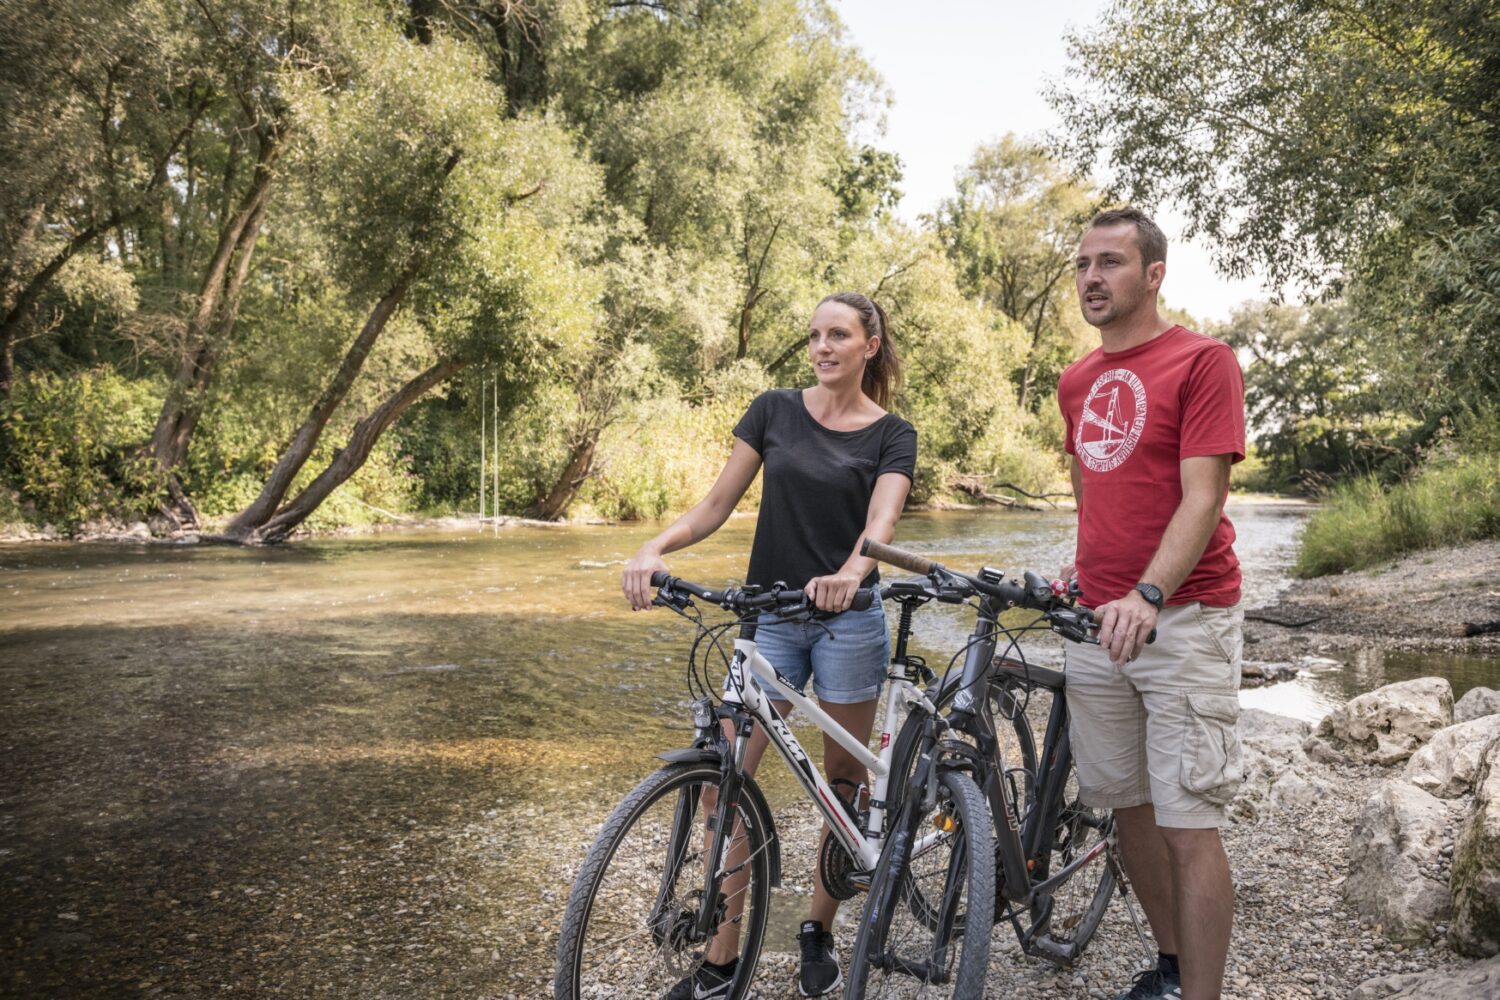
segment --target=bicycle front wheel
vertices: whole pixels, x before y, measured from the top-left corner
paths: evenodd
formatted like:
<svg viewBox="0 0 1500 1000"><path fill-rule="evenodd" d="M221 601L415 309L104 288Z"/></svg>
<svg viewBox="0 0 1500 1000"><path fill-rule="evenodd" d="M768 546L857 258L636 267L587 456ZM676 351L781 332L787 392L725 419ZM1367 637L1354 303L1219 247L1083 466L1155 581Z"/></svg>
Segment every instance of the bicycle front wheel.
<svg viewBox="0 0 1500 1000"><path fill-rule="evenodd" d="M943 769L935 808L924 815L916 801L904 807L885 846L865 904L850 964L846 998L977 998L982 995L988 959L994 900L994 854L990 820L982 794L967 773Z"/></svg>
<svg viewBox="0 0 1500 1000"><path fill-rule="evenodd" d="M602 1000L626 997L662 997L701 968L715 933L733 933L739 940L741 960L727 997L736 1000L747 995L760 951L768 911L770 871L767 851L770 817L759 815L759 795L740 794L723 880L711 913L706 937L696 931L703 908L707 868L712 862L713 837L705 831L706 820L714 815L721 773L717 762L673 764L648 776L620 803L605 822L578 873L564 913L554 981L554 1000Z"/></svg>

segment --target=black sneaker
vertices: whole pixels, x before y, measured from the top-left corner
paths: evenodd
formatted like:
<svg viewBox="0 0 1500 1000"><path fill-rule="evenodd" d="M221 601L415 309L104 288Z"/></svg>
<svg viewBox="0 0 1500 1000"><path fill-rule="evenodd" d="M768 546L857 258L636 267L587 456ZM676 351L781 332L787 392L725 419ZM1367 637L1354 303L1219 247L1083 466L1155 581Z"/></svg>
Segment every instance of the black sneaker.
<svg viewBox="0 0 1500 1000"><path fill-rule="evenodd" d="M831 992L842 984L842 976L831 933L825 931L820 921L804 921L798 937L801 959L799 979L799 991L802 997L818 997Z"/></svg>
<svg viewBox="0 0 1500 1000"><path fill-rule="evenodd" d="M738 957L721 971L707 964L702 965L691 975L679 981L666 995L665 1000L721 1000L728 997L738 962Z"/></svg>
<svg viewBox="0 0 1500 1000"><path fill-rule="evenodd" d="M1132 988L1127 992L1119 995L1115 1000L1181 1000L1180 975L1160 966L1141 972L1135 977Z"/></svg>

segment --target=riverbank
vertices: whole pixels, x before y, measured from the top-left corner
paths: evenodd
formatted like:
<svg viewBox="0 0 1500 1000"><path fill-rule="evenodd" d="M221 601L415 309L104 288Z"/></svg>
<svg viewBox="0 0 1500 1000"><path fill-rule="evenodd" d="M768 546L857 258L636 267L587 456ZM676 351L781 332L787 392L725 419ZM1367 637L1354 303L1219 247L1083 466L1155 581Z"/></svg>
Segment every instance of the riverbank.
<svg viewBox="0 0 1500 1000"><path fill-rule="evenodd" d="M1246 613L1247 658L1262 661L1284 661L1350 647L1375 647L1416 652L1500 656L1500 631L1467 637L1462 635L1464 624L1500 621L1500 540L1487 540L1421 551L1375 568L1296 581L1278 594L1274 602Z"/></svg>
<svg viewBox="0 0 1500 1000"><path fill-rule="evenodd" d="M592 516L547 521L509 515L485 516L469 513L442 515L378 511L385 520L321 529L301 529L291 537L298 540L427 531L472 532L519 526L555 529L620 523ZM51 525L34 525L21 522L0 524L0 543L52 542L193 544L212 537L224 522L207 524L200 530L178 530L161 518L129 522L107 519L89 521L70 531ZM1030 511L1073 510L1072 498L1063 498L1054 503L1006 504L938 499L909 507L905 513L984 511ZM1230 503L1237 506L1275 506L1312 507L1311 500L1278 494L1232 493ZM731 518L742 519L756 516L757 510L732 512ZM664 527L671 519L662 519Z"/></svg>

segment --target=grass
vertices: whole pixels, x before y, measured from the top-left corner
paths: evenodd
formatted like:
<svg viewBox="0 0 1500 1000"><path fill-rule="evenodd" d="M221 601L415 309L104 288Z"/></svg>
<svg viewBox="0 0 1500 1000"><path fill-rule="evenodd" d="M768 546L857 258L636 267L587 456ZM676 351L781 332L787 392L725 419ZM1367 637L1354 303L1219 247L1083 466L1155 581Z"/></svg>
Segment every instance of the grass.
<svg viewBox="0 0 1500 1000"><path fill-rule="evenodd" d="M1455 457L1427 465L1410 479L1386 489L1372 475L1343 484L1331 491L1324 507L1313 514L1306 527L1294 573L1303 578L1373 566L1412 551L1478 539L1500 537L1500 451Z"/></svg>

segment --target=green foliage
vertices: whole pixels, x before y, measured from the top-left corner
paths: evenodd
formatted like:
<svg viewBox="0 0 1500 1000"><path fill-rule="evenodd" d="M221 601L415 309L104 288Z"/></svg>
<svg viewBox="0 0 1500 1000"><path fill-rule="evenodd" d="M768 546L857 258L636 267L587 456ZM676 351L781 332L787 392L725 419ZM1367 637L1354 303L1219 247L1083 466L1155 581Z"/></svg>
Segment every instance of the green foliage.
<svg viewBox="0 0 1500 1000"><path fill-rule="evenodd" d="M1427 463L1410 478L1389 488L1374 476L1365 476L1335 487L1306 526L1295 572L1304 577L1372 566L1413 550L1455 544L1474 539L1500 537L1500 412L1492 408L1466 416L1458 433L1444 440L1429 456Z"/></svg>
<svg viewBox="0 0 1500 1000"><path fill-rule="evenodd" d="M1272 482L1279 487L1316 488L1336 479L1378 471L1387 476L1405 471L1405 455L1417 420L1392 407L1388 385L1369 371L1369 335L1345 303L1305 307L1250 302L1236 311L1230 321L1212 332L1251 357L1245 372L1248 419Z"/></svg>
<svg viewBox="0 0 1500 1000"><path fill-rule="evenodd" d="M934 220L935 229L955 267L961 290L1016 323L1029 338L1026 353L1011 375L1022 407L1036 412L1053 393L1062 370L1078 352L1080 322L1071 266L1080 232L1098 205L1098 196L1072 178L1043 147L1007 135L997 142L980 146L958 182L957 194L941 203Z"/></svg>
<svg viewBox="0 0 1500 1000"><path fill-rule="evenodd" d="M44 372L31 374L15 383L5 429L7 479L34 504L38 519L72 526L104 512L118 516L145 516L157 486L150 462L137 453L134 446L149 432L158 402L159 385L124 379L107 367L61 375Z"/></svg>
<svg viewBox="0 0 1500 1000"><path fill-rule="evenodd" d="M754 396L767 387L758 366L743 362L724 371L706 387L707 397L697 402L679 397L659 397L635 404L601 441L600 471L581 497L588 509L602 517L613 519L661 517L688 509L706 494L729 456L733 443L732 429ZM742 500L741 509L753 509L759 503L759 479Z"/></svg>
<svg viewBox="0 0 1500 1000"><path fill-rule="evenodd" d="M1144 204L1177 203L1218 249L1219 262L1234 275L1260 268L1277 285L1296 283L1315 290L1345 290L1372 347L1366 366L1423 419L1448 411L1459 388L1472 395L1493 395L1500 385L1500 278L1495 205L1500 202L1500 68L1500 8L1488 0L1330 2L1117 0L1094 26L1071 37L1072 82L1052 96L1065 121L1061 139L1074 163L1091 166L1107 157L1125 195Z"/></svg>

